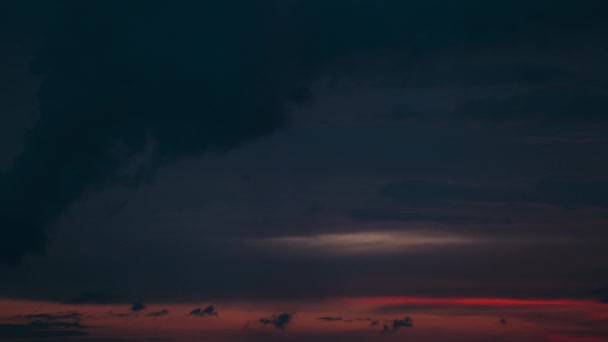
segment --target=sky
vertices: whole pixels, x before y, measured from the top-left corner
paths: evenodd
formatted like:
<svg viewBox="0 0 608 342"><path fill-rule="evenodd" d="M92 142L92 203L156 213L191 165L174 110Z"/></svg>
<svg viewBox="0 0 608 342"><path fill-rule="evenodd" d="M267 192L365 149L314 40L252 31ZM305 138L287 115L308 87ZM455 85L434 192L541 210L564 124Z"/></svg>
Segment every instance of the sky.
<svg viewBox="0 0 608 342"><path fill-rule="evenodd" d="M608 304L608 90L607 2L598 0L457 1L413 0L107 1L24 1L0 3L0 340L57 341L441 341L608 342Z"/></svg>

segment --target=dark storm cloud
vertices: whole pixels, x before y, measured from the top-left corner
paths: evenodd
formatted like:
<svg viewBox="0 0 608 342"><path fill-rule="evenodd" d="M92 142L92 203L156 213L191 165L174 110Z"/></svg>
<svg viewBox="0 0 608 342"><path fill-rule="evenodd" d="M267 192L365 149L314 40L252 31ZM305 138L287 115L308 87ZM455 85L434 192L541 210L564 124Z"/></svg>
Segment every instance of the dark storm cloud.
<svg viewBox="0 0 608 342"><path fill-rule="evenodd" d="M271 325L277 329L284 330L293 320L294 313L281 313L281 314L269 316L270 317L263 317L257 320L261 325Z"/></svg>
<svg viewBox="0 0 608 342"><path fill-rule="evenodd" d="M284 101L305 101L310 97L306 86L316 73L338 57L389 49L406 50L414 57L430 50L452 46L543 43L547 46L559 44L561 35L548 35L544 32L577 32L593 27L605 28L605 1L587 1L585 6L568 1L513 1L498 4L475 0L450 3L434 2L368 1L272 1L225 3L217 1L176 6L163 2L62 2L59 7L41 13L37 6L31 6L33 21L53 24L40 30L48 32L34 66L44 79L39 95L40 118L25 137L23 150L12 169L1 177L0 220L4 238L0 241L0 261L17 262L28 252L44 250L47 229L78 199L90 191L116 183L136 184L150 179L158 168L182 159L197 156L211 148L227 149L273 132L285 122ZM523 68L520 79L526 81L561 79L566 76L550 68ZM146 156L133 172L125 171L136 156ZM602 105L604 100L585 98L594 102L586 108ZM30 6L22 5L19 13L29 13ZM589 112L586 117L597 118L597 112Z"/></svg>
<svg viewBox="0 0 608 342"><path fill-rule="evenodd" d="M492 122L511 122L546 126L580 124L589 124L608 121L608 97L605 93L595 91L590 88L546 88L532 92L514 95L503 99L489 97L475 100L460 106L455 110L456 115L469 119L480 120Z"/></svg>
<svg viewBox="0 0 608 342"><path fill-rule="evenodd" d="M167 309L163 309L163 310L151 312L146 315L147 316L155 318L157 318L161 316L164 316L169 314L169 310Z"/></svg>
<svg viewBox="0 0 608 342"><path fill-rule="evenodd" d="M44 246L47 228L77 199L87 191L117 181L131 183L145 181L159 167L183 158L195 156L212 147L230 148L250 139L271 133L284 122L283 102L289 98L291 89L299 84L298 71L281 49L281 40L264 26L266 14L272 7L243 2L240 12L219 3L184 8L157 2L130 3L108 2L85 5L68 1L59 11L49 39L35 66L45 78L39 93L40 119L27 135L23 150L12 169L0 179L2 188L0 221L4 234L0 248L0 261L16 261L29 251L40 251ZM146 162L129 175L122 172L132 159L146 150L152 146Z"/></svg>
<svg viewBox="0 0 608 342"><path fill-rule="evenodd" d="M218 313L213 305L210 305L203 308L197 308L191 311L188 315L191 316L200 316L198 317L213 316L218 317Z"/></svg>

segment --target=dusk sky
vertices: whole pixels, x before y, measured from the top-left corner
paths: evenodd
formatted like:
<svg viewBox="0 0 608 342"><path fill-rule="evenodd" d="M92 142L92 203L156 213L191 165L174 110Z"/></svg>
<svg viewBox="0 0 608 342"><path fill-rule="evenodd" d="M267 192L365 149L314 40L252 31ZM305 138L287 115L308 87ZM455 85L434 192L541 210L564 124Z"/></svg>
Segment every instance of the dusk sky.
<svg viewBox="0 0 608 342"><path fill-rule="evenodd" d="M261 341L570 342L608 342L608 0L375 0L87 1L13 0L0 3L0 341Z"/></svg>

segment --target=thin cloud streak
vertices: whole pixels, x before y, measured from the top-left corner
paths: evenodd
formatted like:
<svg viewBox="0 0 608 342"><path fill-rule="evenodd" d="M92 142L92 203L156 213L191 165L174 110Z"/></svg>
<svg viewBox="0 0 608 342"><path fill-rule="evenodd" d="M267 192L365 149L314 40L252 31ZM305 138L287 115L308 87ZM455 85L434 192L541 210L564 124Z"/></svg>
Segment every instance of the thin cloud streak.
<svg viewBox="0 0 608 342"><path fill-rule="evenodd" d="M411 232L363 232L357 233L322 234L309 236L278 237L246 240L246 243L252 246L273 249L283 249L296 252L307 252L314 251L318 253L337 255L343 255L380 254L403 251L412 248L426 247L440 245L467 245L483 242L479 239L471 237L431 234Z"/></svg>

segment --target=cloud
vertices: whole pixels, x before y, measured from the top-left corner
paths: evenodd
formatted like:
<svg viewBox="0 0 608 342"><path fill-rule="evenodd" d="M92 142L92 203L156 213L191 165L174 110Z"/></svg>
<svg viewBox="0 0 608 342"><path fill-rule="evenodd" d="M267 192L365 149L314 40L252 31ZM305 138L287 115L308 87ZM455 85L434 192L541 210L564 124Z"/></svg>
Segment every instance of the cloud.
<svg viewBox="0 0 608 342"><path fill-rule="evenodd" d="M381 335L383 335L387 333L392 333L403 327L412 327L413 325L413 320L408 316L407 316L403 319L395 319L390 326L386 324L383 324L383 328L381 331Z"/></svg>
<svg viewBox="0 0 608 342"><path fill-rule="evenodd" d="M183 159L197 156L212 148L229 149L248 141L275 132L286 120L284 105L306 74L301 63L292 66L289 47L283 48L283 38L272 31L265 31L267 6L242 3L242 10L236 11L230 6L202 3L190 6L165 6L155 1L126 5L109 3L81 6L65 3L53 11L57 25L47 29L53 32L38 57L35 67L44 80L39 91L40 117L25 138L22 152L11 170L1 175L0 224L4 238L0 242L0 262L18 262L26 253L43 251L46 240L46 232L71 205L88 191L115 184L136 185L150 180L158 168ZM129 168L136 157L146 153L144 160L130 172ZM137 23L127 18L133 10L141 14ZM267 37L266 44L250 44L261 35ZM227 21L234 23L233 30L220 29ZM157 26L159 19L169 24L161 30ZM138 11L142 4L147 10Z"/></svg>
<svg viewBox="0 0 608 342"><path fill-rule="evenodd" d="M168 309L164 309L159 311L154 311L147 314L146 316L157 318L161 316L164 316L169 314L169 310Z"/></svg>
<svg viewBox="0 0 608 342"><path fill-rule="evenodd" d="M284 330L293 320L294 313L281 313L281 314L269 316L270 317L263 317L257 320L258 322L264 325L269 325L273 326L277 329Z"/></svg>
<svg viewBox="0 0 608 342"><path fill-rule="evenodd" d="M80 322L84 315L83 313L74 311L65 311L67 312L43 313L39 313L14 316L13 319L29 321L27 323L11 324L0 324L0 340L42 339L51 338L63 338L84 336L88 335L82 330L84 327Z"/></svg>
<svg viewBox="0 0 608 342"><path fill-rule="evenodd" d="M209 305L204 308L197 308L191 311L188 315L191 316L200 316L198 317L213 316L218 317L218 313L213 305Z"/></svg>
<svg viewBox="0 0 608 342"><path fill-rule="evenodd" d="M131 311L136 312L142 311L142 310L146 309L146 305L140 302L134 302L131 307Z"/></svg>
<svg viewBox="0 0 608 342"><path fill-rule="evenodd" d="M66 320L80 321L84 314L80 312L72 311L67 312L47 313L40 313L24 315L15 316L14 318L21 319L25 319L33 321L43 321L52 322Z"/></svg>
<svg viewBox="0 0 608 342"><path fill-rule="evenodd" d="M506 325L507 323L507 322L506 318L502 317L499 321L501 325Z"/></svg>
<svg viewBox="0 0 608 342"><path fill-rule="evenodd" d="M298 253L306 255L316 255L320 256L331 255L335 256L344 255L370 255L383 254L402 251L406 248L423 247L434 245L464 245L478 242L477 239L464 236L450 235L444 234L440 236L423 232L372 231L371 231L369 232L322 234L307 236L293 236L257 239L248 239L247 243L255 247L260 247L267 251L272 249L291 253Z"/></svg>
<svg viewBox="0 0 608 342"><path fill-rule="evenodd" d="M21 11L32 14L25 22L33 21L46 38L33 66L43 80L39 93L40 117L24 139L22 151L11 169L0 177L0 222L3 238L0 242L0 262L18 262L27 253L44 251L48 230L77 201L91 191L116 184L136 185L151 180L159 168L189 158L197 157L212 148L229 149L274 132L288 122L284 103L307 101L309 82L338 58L378 51L405 50L414 56L451 46L488 46L541 43L545 46L563 46L559 37L549 39L546 34L567 21L569 34L594 26L602 30L606 25L599 13L605 13L606 5L596 2L589 6L576 6L567 1L506 2L499 5L478 0L460 1L437 9L436 3L391 1L380 6L376 0L323 2L297 0L261 2L194 2L184 6L169 5L161 1L120 3L100 2L83 6L74 2L65 2L42 14L22 5ZM524 106L509 100L489 100L467 106L466 115L485 116L485 107L503 106L491 117L518 116L536 106L524 96ZM544 65L519 67L503 74L527 82L560 80L568 76ZM556 99L567 106L555 106L559 114L580 103L587 119L598 119L603 101L589 95L585 104L566 92L566 97ZM124 171L143 153L146 157L130 172ZM561 121L578 120L566 113Z"/></svg>
<svg viewBox="0 0 608 342"><path fill-rule="evenodd" d="M22 340L32 340L47 339L58 340L79 337L83 337L89 334L83 331L83 326L77 322L70 323L58 322L31 322L24 324L0 324L0 340L9 340L13 341Z"/></svg>
<svg viewBox="0 0 608 342"><path fill-rule="evenodd" d="M317 318L318 320L331 321L329 322L336 321L343 321L345 320L341 317L337 317L325 316L327 317L321 317Z"/></svg>

